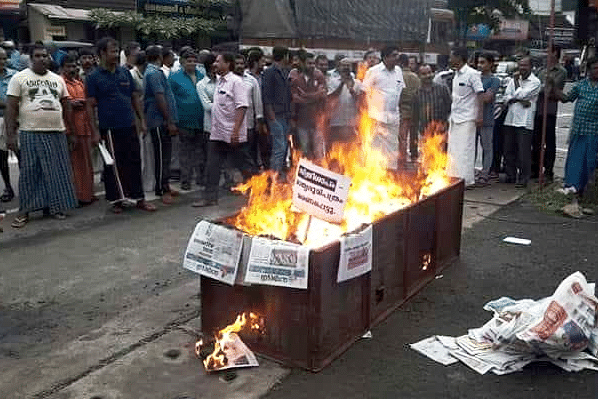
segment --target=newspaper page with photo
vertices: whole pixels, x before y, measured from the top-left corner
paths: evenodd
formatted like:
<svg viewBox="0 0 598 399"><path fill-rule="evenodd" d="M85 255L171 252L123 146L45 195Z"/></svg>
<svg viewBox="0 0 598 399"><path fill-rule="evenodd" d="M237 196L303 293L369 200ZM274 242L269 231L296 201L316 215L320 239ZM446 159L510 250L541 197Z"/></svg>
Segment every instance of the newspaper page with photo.
<svg viewBox="0 0 598 399"><path fill-rule="evenodd" d="M183 267L206 277L212 278L230 285L234 285L241 253L243 241L243 233L223 226L204 221L200 221L197 225L189 241L184 257Z"/></svg>
<svg viewBox="0 0 598 399"><path fill-rule="evenodd" d="M282 241L277 241L259 237L254 237L252 241L251 248L246 271L245 283L279 286L302 289L307 289L308 285L308 274L309 248L302 246Z"/></svg>
<svg viewBox="0 0 598 399"><path fill-rule="evenodd" d="M516 300L506 297L491 301L484 305L484 309L494 312L494 317L482 327L469 330L468 334L457 338L452 342L445 339L443 343L436 336L420 341L411 347L417 351L443 364L453 356L481 374L491 371L498 376L518 371L528 364L535 361L549 361L567 371L578 371L586 369L598 370L598 358L596 358L596 320L598 308L598 300L595 296L595 284L589 284L581 272L576 272L562 281L552 296L535 301L530 299Z"/></svg>

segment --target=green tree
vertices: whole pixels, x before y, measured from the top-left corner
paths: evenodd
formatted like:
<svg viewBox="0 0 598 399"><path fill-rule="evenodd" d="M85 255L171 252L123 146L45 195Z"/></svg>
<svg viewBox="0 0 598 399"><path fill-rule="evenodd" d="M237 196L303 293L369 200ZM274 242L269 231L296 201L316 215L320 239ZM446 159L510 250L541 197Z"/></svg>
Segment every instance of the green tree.
<svg viewBox="0 0 598 399"><path fill-rule="evenodd" d="M190 0L188 9L193 11L190 15L186 16L162 14L145 14L137 11L115 12L102 8L90 9L90 19L99 28L130 27L143 37L150 39L173 39L195 35L209 35L214 34L227 28L226 15L227 10L234 5L233 0Z"/></svg>

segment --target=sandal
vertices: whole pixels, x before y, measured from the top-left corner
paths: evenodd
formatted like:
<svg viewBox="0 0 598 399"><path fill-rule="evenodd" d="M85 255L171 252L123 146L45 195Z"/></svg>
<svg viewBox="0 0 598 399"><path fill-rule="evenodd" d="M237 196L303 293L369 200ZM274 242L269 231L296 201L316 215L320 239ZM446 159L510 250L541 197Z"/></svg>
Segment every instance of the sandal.
<svg viewBox="0 0 598 399"><path fill-rule="evenodd" d="M120 214L123 212L123 208L121 204L120 203L116 203L112 205L110 209L114 214Z"/></svg>
<svg viewBox="0 0 598 399"><path fill-rule="evenodd" d="M20 215L15 218L11 224L11 227L16 228L21 228L25 226L28 222L28 216L24 215Z"/></svg>
<svg viewBox="0 0 598 399"><path fill-rule="evenodd" d="M153 205L149 203L144 200L140 200L139 202L138 200L136 207L141 210L147 211L148 212L152 212L156 211L157 208Z"/></svg>

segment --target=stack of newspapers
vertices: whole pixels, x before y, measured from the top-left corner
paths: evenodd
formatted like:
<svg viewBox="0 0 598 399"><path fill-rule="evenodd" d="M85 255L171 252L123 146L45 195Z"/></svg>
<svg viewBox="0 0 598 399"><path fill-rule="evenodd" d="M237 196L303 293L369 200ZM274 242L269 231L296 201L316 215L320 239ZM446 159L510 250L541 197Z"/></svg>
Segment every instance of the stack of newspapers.
<svg viewBox="0 0 598 399"><path fill-rule="evenodd" d="M582 273L577 272L564 279L552 296L537 301L529 299L516 300L504 297L485 304L483 309L494 312L493 318L480 328L470 329L467 334L459 337L433 336L411 345L413 349L444 365L449 365L460 361L481 374L492 372L499 375L511 373L520 370L529 363L537 361L549 361L567 371L579 371L585 369L598 370L598 330L596 323L598 300L595 296L595 285L588 283Z"/></svg>

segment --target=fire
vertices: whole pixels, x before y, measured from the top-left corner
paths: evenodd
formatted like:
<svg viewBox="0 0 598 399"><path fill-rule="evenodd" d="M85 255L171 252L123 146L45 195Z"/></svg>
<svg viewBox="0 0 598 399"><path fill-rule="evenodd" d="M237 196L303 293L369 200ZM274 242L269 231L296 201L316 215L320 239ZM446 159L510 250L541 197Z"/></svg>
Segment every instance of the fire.
<svg viewBox="0 0 598 399"><path fill-rule="evenodd" d="M249 312L238 315L234 323L225 327L216 334L213 352L206 357L203 363L206 370L216 370L226 366L228 361L226 357L225 352L228 344L233 341L234 335L244 329L248 329L251 331L264 332L264 323L263 319L255 313ZM196 355L200 358L204 343L202 338L196 344L195 349Z"/></svg>
<svg viewBox="0 0 598 399"><path fill-rule="evenodd" d="M391 171L387 169L388 161L382 153L371 145L373 134L373 121L363 112L361 118L359 128L359 142L346 144L336 142L323 158L314 162L327 169L351 177L351 185L342 223L337 225L312 218L292 208L292 181L295 176L295 170L288 171L287 182L279 181L273 172L266 172L253 178L235 189L249 195L247 205L236 215L226 221L250 235L271 237L317 247L339 238L343 233L354 230L363 224L371 223L380 218L436 192L449 184L449 178L446 173L447 156L444 150L445 137L443 124L431 122L420 141L421 160L417 171ZM294 160L293 165L297 165L298 157Z"/></svg>

